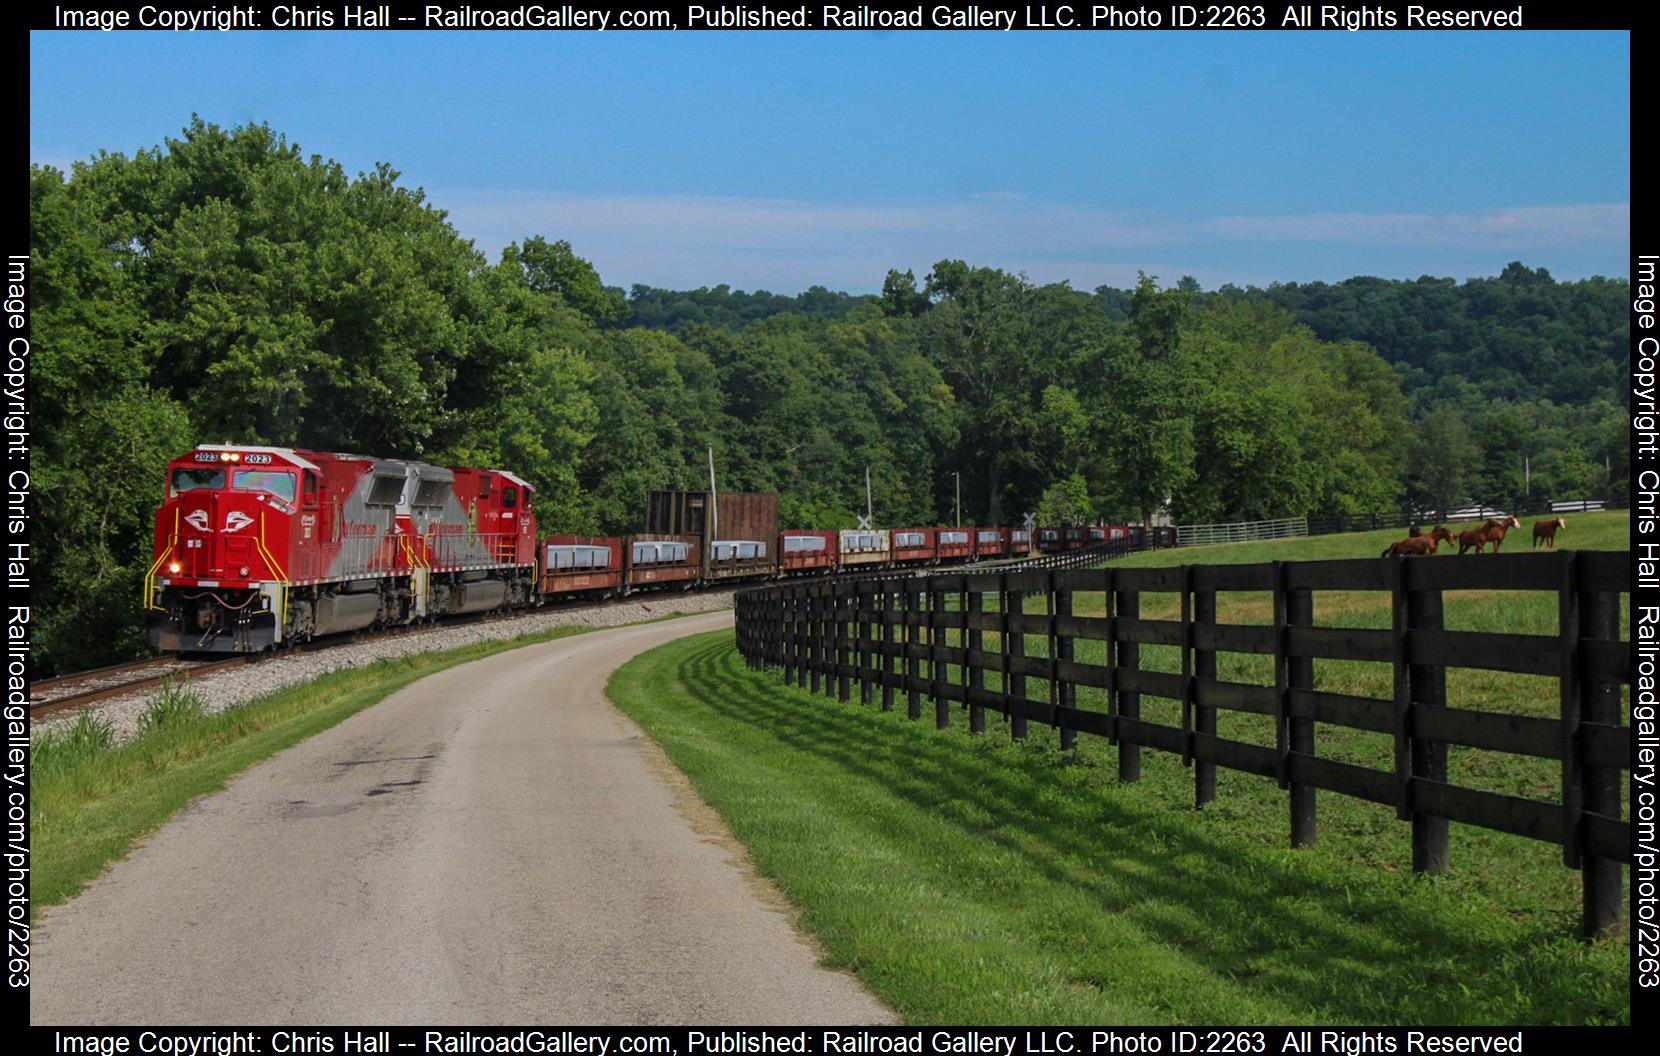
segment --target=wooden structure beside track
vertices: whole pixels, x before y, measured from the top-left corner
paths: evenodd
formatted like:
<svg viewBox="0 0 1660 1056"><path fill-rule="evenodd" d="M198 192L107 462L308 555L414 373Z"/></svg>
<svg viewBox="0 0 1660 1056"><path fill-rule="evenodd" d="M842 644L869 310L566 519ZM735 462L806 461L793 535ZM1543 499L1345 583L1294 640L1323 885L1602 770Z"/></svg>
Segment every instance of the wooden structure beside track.
<svg viewBox="0 0 1660 1056"><path fill-rule="evenodd" d="M930 698L938 727L946 727L953 702L967 709L971 731L984 732L987 709L1005 714L1017 739L1032 721L1057 727L1064 748L1082 731L1117 745L1119 779L1137 781L1144 747L1176 753L1193 769L1197 805L1215 798L1217 766L1271 778L1288 792L1292 846L1313 843L1318 789L1392 806L1412 827L1413 868L1433 875L1447 868L1449 820L1559 844L1564 865L1582 870L1585 933L1601 932L1623 919L1621 863L1628 860L1634 832L1622 815L1620 782L1632 759L1633 735L1621 689L1632 682L1631 644L1620 639L1621 596L1632 590L1629 552L1562 551L1465 559L1397 558L1051 571L986 571L783 584L739 592L736 601L737 646L752 668L781 668L785 682L848 700L857 682L861 700L890 710L902 695L914 720ZM1443 593L1462 590L1551 592L1557 601L1557 634L1533 635L1444 629ZM1547 676L1559 689L1557 715L1550 718L1456 708L1447 700L1447 671L1455 667ZM1454 785L1448 777L1448 745L1543 758L1557 763L1560 787L1555 802ZM1322 757L1316 753L1316 722L1374 732L1393 738L1393 767L1384 770ZM1376 591L1388 595L1389 627L1319 626L1316 595L1331 591ZM1378 698L1321 691L1313 674L1317 659L1387 664L1392 694ZM1219 624L1216 598L1226 592L1267 592L1272 598L1271 624ZM1232 653L1272 657L1271 685L1219 680L1217 657ZM1255 742L1218 735L1219 711L1260 716ZM1179 595L1179 619L1141 619L1142 596ZM1169 646L1179 652L1179 671L1143 669L1142 646ZM1179 725L1142 718L1143 696L1163 698L1179 705ZM1078 595L1101 596L1103 616L1073 615ZM1101 643L1102 664L1077 660L1078 643Z"/></svg>

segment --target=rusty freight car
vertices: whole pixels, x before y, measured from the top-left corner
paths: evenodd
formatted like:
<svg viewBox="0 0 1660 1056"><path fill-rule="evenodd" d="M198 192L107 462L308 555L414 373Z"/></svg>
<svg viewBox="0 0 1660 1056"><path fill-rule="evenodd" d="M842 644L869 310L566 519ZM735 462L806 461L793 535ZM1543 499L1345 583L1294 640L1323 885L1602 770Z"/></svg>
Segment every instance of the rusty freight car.
<svg viewBox="0 0 1660 1056"><path fill-rule="evenodd" d="M704 580L768 577L777 571L778 497L775 493L748 493L693 491L654 491L648 494L646 532L699 537Z"/></svg>

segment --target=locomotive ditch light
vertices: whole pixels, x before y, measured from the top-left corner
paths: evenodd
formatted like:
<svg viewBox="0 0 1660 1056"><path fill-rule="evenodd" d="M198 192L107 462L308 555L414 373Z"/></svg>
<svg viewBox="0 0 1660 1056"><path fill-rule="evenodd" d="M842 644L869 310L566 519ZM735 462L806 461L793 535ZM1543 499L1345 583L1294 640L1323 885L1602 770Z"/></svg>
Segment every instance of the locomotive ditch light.
<svg viewBox="0 0 1660 1056"><path fill-rule="evenodd" d="M178 562L171 562L168 567L170 573L178 574L182 569L182 565Z"/></svg>
<svg viewBox="0 0 1660 1056"><path fill-rule="evenodd" d="M239 570L240 574L243 578L247 577L250 571L248 566L242 566Z"/></svg>

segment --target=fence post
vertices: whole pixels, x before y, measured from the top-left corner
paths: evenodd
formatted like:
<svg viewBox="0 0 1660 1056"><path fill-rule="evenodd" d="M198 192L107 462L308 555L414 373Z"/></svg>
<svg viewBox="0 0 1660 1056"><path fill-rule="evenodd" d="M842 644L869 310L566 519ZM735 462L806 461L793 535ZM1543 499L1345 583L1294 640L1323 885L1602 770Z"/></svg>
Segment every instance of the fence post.
<svg viewBox="0 0 1660 1056"><path fill-rule="evenodd" d="M964 664L965 684L970 690L984 689L984 670L969 653L982 651L984 643L983 633L977 626L970 628L968 622L976 615L983 611L983 597L979 591L968 591L965 580L964 625L966 632ZM970 731L974 734L983 734L985 730L985 717L983 704L972 700L969 704Z"/></svg>
<svg viewBox="0 0 1660 1056"><path fill-rule="evenodd" d="M1197 648L1198 627L1205 625L1215 626L1217 618L1217 593L1213 588L1194 591L1194 677L1201 683L1215 680L1217 671L1216 654L1213 649ZM1216 791L1216 767L1213 761L1195 760L1195 806L1201 807L1215 800ZM1212 737L1216 735L1217 713L1215 708L1197 704L1195 710L1195 735ZM1199 688L1195 686L1195 696L1199 696Z"/></svg>
<svg viewBox="0 0 1660 1056"><path fill-rule="evenodd" d="M1314 786L1292 780L1290 787L1291 843L1293 848L1313 846L1316 839L1316 790ZM1288 692L1287 700L1289 752L1311 756L1315 754L1315 730L1313 718L1297 718ZM1287 627L1312 626L1314 622L1313 594L1311 590L1290 590L1286 592ZM1290 692L1314 689L1314 662L1311 657L1291 656L1288 661L1288 684Z"/></svg>
<svg viewBox="0 0 1660 1056"><path fill-rule="evenodd" d="M834 626L835 606L834 588L832 584L821 584L819 588L819 621L817 627L819 668L822 678L822 691L825 696L832 696L835 692Z"/></svg>
<svg viewBox="0 0 1660 1056"><path fill-rule="evenodd" d="M854 598L857 634L855 655L858 669L856 677L859 685L861 705L869 706L873 698L872 672L873 666L874 633L871 620L874 606L874 589L867 592L867 585L873 589L878 580L854 580Z"/></svg>
<svg viewBox="0 0 1660 1056"><path fill-rule="evenodd" d="M1581 861L1583 893L1583 931L1588 937L1618 926L1624 921L1622 862L1584 854ZM1621 771L1616 767L1603 767L1585 759L1580 770L1582 811L1618 819L1621 807ZM1579 593L1579 632L1582 638L1619 642L1620 594L1585 591ZM1581 685L1582 721L1616 727L1622 724L1621 694L1619 684L1588 680ZM1576 586L1584 577L1582 565L1575 577ZM1581 737L1573 747L1578 752L1584 743Z"/></svg>
<svg viewBox="0 0 1660 1056"><path fill-rule="evenodd" d="M1011 590L1006 592L1005 632L1006 636L1005 646L1011 657L1025 659L1025 633L1023 628L1017 631L1010 629L1009 617L1013 615L1024 616L1025 592ZM1026 695L1026 675L1022 672L1012 672L1008 677L1006 691L1011 698L1010 734L1013 740L1024 740L1027 735L1027 718L1022 714L1013 714L1014 708L1013 700L1024 700Z"/></svg>
<svg viewBox="0 0 1660 1056"><path fill-rule="evenodd" d="M816 695L821 692L822 653L822 615L820 593L823 587L817 583L804 588L807 622L806 633L807 661L810 683L810 692Z"/></svg>
<svg viewBox="0 0 1660 1056"><path fill-rule="evenodd" d="M1448 865L1448 819L1416 810L1416 803L1408 803L1411 807L1413 870L1431 875L1443 875ZM1416 587L1412 582L1412 569L1419 566L1404 557L1397 557L1405 583L1407 627L1404 643L1409 660L1415 631L1440 631L1443 627L1443 598L1441 590ZM1433 665L1408 664L1408 697L1407 730L1415 733L1413 715L1419 709L1444 706L1446 699L1446 669ZM1414 737L1410 739L1411 778L1442 782L1447 781L1447 748L1444 743Z"/></svg>
<svg viewBox="0 0 1660 1056"><path fill-rule="evenodd" d="M1182 733L1181 759L1184 766L1193 766L1194 726L1193 712L1195 693L1193 662L1194 635L1193 630L1193 566L1184 564L1181 568L1182 577L1180 602L1182 695L1180 720Z"/></svg>
<svg viewBox="0 0 1660 1056"><path fill-rule="evenodd" d="M920 693L912 680L921 680L921 659L918 653L924 646L925 594L925 581L912 580L905 586L918 588L904 590L905 626L905 666L907 685L908 719L919 720L921 716L921 702Z"/></svg>
<svg viewBox="0 0 1660 1056"><path fill-rule="evenodd" d="M1273 645L1275 747L1277 762L1277 780L1281 789L1290 789L1287 705L1289 682L1287 647L1288 610L1283 562L1276 560L1271 563Z"/></svg>
<svg viewBox="0 0 1660 1056"><path fill-rule="evenodd" d="M1117 618L1112 621L1117 671L1114 678L1115 683L1127 672L1139 670L1139 643L1124 640L1117 626L1119 619L1139 619L1139 592L1119 588L1114 576L1114 607ZM1141 775L1141 746L1124 735L1126 731L1121 728L1119 732L1118 757L1119 781L1129 783L1138 781ZM1139 720L1140 690L1121 689L1117 692L1117 715L1122 719Z"/></svg>
<svg viewBox="0 0 1660 1056"><path fill-rule="evenodd" d="M1055 614L1052 624L1055 646L1055 673L1056 701L1058 709L1071 709L1075 707L1076 686L1060 677L1059 663L1072 661L1074 657L1074 645L1070 635L1062 633L1061 620L1072 616L1073 591L1059 589L1058 582L1065 572L1051 575L1051 585L1055 600ZM1060 726L1059 735L1060 747L1064 750L1072 749L1076 742L1076 730L1070 726L1060 725L1063 717L1057 709L1056 720Z"/></svg>
<svg viewBox="0 0 1660 1056"><path fill-rule="evenodd" d="M948 681L948 666L945 660L945 650L948 645L946 622L945 591L942 585L936 589L935 585L941 577L931 577L929 586L931 679L931 692L934 700L936 729L946 729L949 725L949 702L944 692Z"/></svg>
<svg viewBox="0 0 1660 1056"><path fill-rule="evenodd" d="M852 632L852 614L849 610L849 601L856 586L854 583L844 582L835 585L835 620L833 625L835 669L839 700L847 703L851 698L851 676L847 669L852 666L852 651L849 647L849 637Z"/></svg>
<svg viewBox="0 0 1660 1056"><path fill-rule="evenodd" d="M893 707L896 658L892 654L892 646L895 639L893 622L896 612L894 601L899 585L896 581L881 580L882 652L881 656L882 688L881 711L891 711Z"/></svg>

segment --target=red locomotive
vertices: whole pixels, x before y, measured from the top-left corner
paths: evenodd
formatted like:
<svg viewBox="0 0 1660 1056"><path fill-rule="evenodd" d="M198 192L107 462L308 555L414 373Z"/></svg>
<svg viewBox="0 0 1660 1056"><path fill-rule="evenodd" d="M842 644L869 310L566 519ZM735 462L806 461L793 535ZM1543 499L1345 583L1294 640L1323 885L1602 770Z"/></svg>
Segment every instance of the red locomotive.
<svg viewBox="0 0 1660 1056"><path fill-rule="evenodd" d="M246 652L321 635L454 613L474 612L534 600L536 575L534 489L512 473L274 447L203 445L169 465L167 498L156 516L155 560L146 575L145 598L151 644L164 651Z"/></svg>

